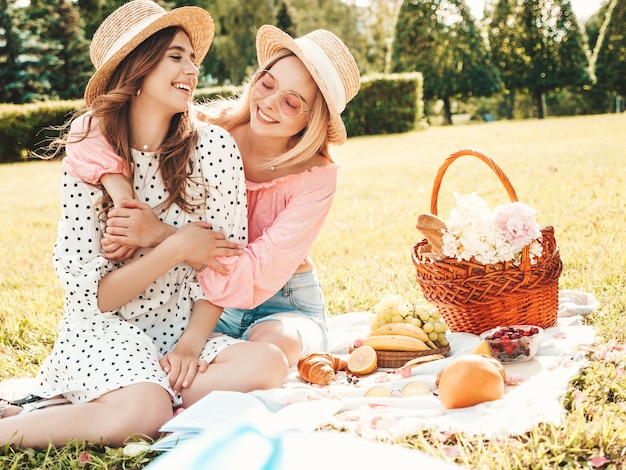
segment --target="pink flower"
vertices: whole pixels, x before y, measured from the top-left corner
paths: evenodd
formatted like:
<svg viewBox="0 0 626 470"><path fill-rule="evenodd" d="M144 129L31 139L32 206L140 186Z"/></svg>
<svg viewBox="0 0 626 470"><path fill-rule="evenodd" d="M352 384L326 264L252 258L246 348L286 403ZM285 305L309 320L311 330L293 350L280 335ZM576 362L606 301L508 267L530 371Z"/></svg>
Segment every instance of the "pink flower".
<svg viewBox="0 0 626 470"><path fill-rule="evenodd" d="M595 456L589 460L589 463L592 467L597 468L602 467L612 462L604 456Z"/></svg>
<svg viewBox="0 0 626 470"><path fill-rule="evenodd" d="M497 207L494 211L497 225L505 234L506 239L511 243L517 252L534 240L541 236L540 229L535 219L535 211L523 203L517 202L507 204Z"/></svg>

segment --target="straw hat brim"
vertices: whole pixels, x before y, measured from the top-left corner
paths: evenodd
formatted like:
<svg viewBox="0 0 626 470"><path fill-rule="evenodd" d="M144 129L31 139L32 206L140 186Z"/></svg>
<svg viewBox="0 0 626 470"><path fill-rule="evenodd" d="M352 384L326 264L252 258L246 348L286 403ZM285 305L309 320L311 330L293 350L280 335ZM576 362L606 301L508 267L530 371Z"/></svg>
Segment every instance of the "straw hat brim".
<svg viewBox="0 0 626 470"><path fill-rule="evenodd" d="M208 52L214 36L214 23L210 14L204 9L192 6L173 9L154 21L132 38L96 71L90 79L85 90L84 98L87 108L91 105L96 97L105 93L109 81L115 69L122 61L128 55L141 43L156 32L171 26L178 26L184 29L188 35L196 57L196 63L200 64Z"/></svg>
<svg viewBox="0 0 626 470"><path fill-rule="evenodd" d="M329 110L330 118L328 129L328 140L330 144L340 145L344 143L347 137L345 126L341 118L340 113L334 104L329 91L322 77L315 66L291 36L274 26L270 25L263 25L258 30L256 38L257 58L259 65L263 64L269 59L284 49L291 51L296 55L308 70L323 96Z"/></svg>

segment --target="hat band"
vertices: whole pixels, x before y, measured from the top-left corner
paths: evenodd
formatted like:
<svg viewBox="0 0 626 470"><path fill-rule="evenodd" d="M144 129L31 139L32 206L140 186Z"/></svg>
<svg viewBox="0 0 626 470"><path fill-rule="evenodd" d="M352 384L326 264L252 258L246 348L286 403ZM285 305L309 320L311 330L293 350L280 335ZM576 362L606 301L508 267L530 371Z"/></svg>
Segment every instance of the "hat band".
<svg viewBox="0 0 626 470"><path fill-rule="evenodd" d="M346 95L342 80L336 68L331 60L324 50L315 42L306 37L302 37L294 40L305 54L315 65L315 67L320 74L326 85L330 94L330 98L340 114L345 109L346 103Z"/></svg>
<svg viewBox="0 0 626 470"><path fill-rule="evenodd" d="M103 65L126 44L130 42L133 38L145 29L151 24L166 14L163 12L159 12L159 13L146 17L123 34L114 42L100 64Z"/></svg>

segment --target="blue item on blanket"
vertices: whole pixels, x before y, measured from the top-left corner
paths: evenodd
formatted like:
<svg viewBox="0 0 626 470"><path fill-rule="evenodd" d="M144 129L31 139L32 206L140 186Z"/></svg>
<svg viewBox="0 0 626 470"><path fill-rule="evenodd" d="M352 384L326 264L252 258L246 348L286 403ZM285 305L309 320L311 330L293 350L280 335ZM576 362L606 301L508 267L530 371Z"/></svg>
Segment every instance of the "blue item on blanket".
<svg viewBox="0 0 626 470"><path fill-rule="evenodd" d="M181 470L290 470L294 469L305 470L360 468L368 469L385 468L392 462L401 463L402 468L429 468L429 470L452 470L462 468L435 458L419 451L389 444L366 440L335 431L308 433L292 430L273 433L262 430L258 427L243 423L228 429L222 429L217 436L215 432L204 433L191 441L175 448L158 457L145 468L149 470L169 470L173 468Z"/></svg>

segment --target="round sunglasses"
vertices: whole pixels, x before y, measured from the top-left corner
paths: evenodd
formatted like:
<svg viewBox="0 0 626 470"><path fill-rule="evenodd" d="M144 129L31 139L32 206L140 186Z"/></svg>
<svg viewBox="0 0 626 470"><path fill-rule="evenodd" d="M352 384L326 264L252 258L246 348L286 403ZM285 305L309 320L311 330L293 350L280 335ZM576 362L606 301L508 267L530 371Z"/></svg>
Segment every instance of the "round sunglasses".
<svg viewBox="0 0 626 470"><path fill-rule="evenodd" d="M280 95L280 109L287 117L295 117L303 113L311 111L311 109L303 109L304 105L304 101L300 95L293 91L281 92L278 89L278 82L275 76L268 70L262 70L257 72L254 79L254 89L264 98L269 96L278 91Z"/></svg>

